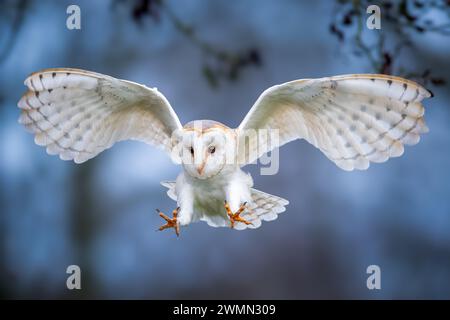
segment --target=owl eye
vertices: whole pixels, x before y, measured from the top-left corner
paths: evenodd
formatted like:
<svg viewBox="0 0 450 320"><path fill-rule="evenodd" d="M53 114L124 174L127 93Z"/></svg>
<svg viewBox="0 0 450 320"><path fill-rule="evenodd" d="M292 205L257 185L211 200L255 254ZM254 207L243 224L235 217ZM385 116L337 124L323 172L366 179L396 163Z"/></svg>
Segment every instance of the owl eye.
<svg viewBox="0 0 450 320"><path fill-rule="evenodd" d="M215 153L216 148L214 146L210 146L208 150L210 151L208 152L212 154Z"/></svg>
<svg viewBox="0 0 450 320"><path fill-rule="evenodd" d="M193 147L190 147L190 151L191 155L194 155L194 151Z"/></svg>

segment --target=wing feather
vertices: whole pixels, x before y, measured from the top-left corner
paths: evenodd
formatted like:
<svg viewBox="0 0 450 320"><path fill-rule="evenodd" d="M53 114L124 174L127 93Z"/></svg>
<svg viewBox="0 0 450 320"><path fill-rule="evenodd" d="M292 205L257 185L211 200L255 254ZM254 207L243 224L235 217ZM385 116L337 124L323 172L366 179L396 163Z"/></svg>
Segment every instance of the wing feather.
<svg viewBox="0 0 450 320"><path fill-rule="evenodd" d="M274 86L266 90L257 100L238 128L239 140L239 161L241 165L251 163L263 154L296 139L304 139L318 148L331 160L342 169L349 170L357 169L366 170L371 162L384 162L390 157L397 157L403 154L405 144L415 145L420 139L420 134L428 131L424 119L424 108L420 101L431 96L431 92L411 81L393 76L365 74L356 74L316 79L297 80ZM260 130L258 129L275 130L278 135L278 140L269 136L262 139L256 135L251 136L244 134L249 130Z"/></svg>
<svg viewBox="0 0 450 320"><path fill-rule="evenodd" d="M169 153L171 148L171 133L181 127L180 121L165 97L155 89L148 88L142 85L93 72L76 69L63 68L59 69L47 69L31 74L25 81L28 90L19 101L18 106L21 110L19 121L35 135L35 141L37 145L45 146L49 154L59 154L62 160L74 160L77 164L86 161L119 141L128 139L139 140L164 149Z"/></svg>

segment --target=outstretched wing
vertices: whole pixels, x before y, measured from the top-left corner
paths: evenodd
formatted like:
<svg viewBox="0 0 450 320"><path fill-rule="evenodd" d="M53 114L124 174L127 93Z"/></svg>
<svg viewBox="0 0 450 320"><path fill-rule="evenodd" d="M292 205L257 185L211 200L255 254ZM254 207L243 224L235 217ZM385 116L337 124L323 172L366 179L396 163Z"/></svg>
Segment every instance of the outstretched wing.
<svg viewBox="0 0 450 320"><path fill-rule="evenodd" d="M367 169L370 161L377 162L384 162L390 157L396 157L403 154L403 144L417 144L420 138L420 134L428 131L423 118L424 109L420 101L431 96L431 92L411 81L393 76L365 74L354 74L326 78L298 80L271 87L260 96L238 128L239 140L239 163L244 165L254 161L263 154L290 141L303 138L318 148L331 160L344 170ZM273 136L268 134L256 135L247 132L260 129L277 130Z"/></svg>
<svg viewBox="0 0 450 320"><path fill-rule="evenodd" d="M62 69L49 69L31 74L25 81L28 90L17 104L22 111L18 121L34 133L36 144L45 146L49 154L59 154L62 160L73 160L77 163L81 163L92 158L118 141L129 139L138 140L160 147L170 152L171 144L170 138L173 131L181 127L179 120L166 98L156 90L131 82L92 72L82 70L61 68Z"/></svg>

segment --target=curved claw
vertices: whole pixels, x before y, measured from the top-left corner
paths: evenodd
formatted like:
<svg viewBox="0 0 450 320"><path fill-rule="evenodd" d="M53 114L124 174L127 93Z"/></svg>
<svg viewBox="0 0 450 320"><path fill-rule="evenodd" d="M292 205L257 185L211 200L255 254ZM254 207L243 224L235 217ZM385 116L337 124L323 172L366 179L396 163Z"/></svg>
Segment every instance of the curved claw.
<svg viewBox="0 0 450 320"><path fill-rule="evenodd" d="M230 207L227 201L225 199L224 206L230 219L230 227L233 228L234 228L236 222L241 222L247 225L253 225L253 223L246 220L241 217L240 216L240 215L246 208L247 201L246 203L245 201L235 213L232 212Z"/></svg>
<svg viewBox="0 0 450 320"><path fill-rule="evenodd" d="M158 209L156 209L157 212L161 218L163 218L166 222L167 223L158 228L158 232L169 228L174 228L175 232L178 238L180 232L179 225L177 218L180 207L178 207L172 212L173 218L171 218L166 215Z"/></svg>

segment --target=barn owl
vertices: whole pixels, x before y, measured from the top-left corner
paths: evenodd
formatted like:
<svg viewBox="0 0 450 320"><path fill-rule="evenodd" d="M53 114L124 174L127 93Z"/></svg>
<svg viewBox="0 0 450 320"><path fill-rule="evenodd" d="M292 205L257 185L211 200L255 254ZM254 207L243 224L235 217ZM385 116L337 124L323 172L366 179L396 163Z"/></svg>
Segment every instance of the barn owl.
<svg viewBox="0 0 450 320"><path fill-rule="evenodd" d="M35 143L46 147L48 154L58 154L61 159L82 163L92 158L118 141L129 139L142 141L165 150L176 163L181 163L183 170L175 181L163 181L162 185L168 188L168 196L178 203L171 218L158 210L165 223L159 230L173 228L178 236L180 228L196 221L204 221L213 227L226 226L239 230L259 227L262 221L272 221L284 210L289 201L253 188L252 177L240 169L245 165L253 162L260 156L296 139L304 139L320 150L329 159L344 170L366 170L371 162L385 162L388 158L402 156L405 144L417 144L421 134L428 131L424 121L424 109L420 101L431 96L431 92L411 81L393 76L370 74L355 74L313 79L296 80L273 86L263 92L237 128L231 128L219 122L208 120L192 121L183 126L168 101L157 89L97 73L77 69L60 68L45 70L31 74L25 81L28 90L17 104L21 111L19 122L35 134ZM246 134L251 131L270 130L277 132L277 138L261 138L256 134Z"/></svg>

